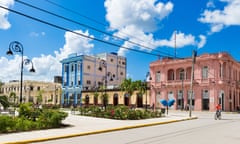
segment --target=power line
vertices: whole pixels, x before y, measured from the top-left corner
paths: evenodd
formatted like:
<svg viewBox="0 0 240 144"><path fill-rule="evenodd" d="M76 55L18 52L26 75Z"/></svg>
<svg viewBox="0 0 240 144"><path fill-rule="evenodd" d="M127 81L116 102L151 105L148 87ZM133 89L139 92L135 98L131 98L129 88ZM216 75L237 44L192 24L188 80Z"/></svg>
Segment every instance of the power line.
<svg viewBox="0 0 240 144"><path fill-rule="evenodd" d="M101 33L105 34L109 36L114 37L121 40L126 41L130 43L138 46L143 47L150 50L165 54L165 55L169 55L169 53L167 53L157 50L154 49L143 45L129 40L122 38L118 36L115 36L111 34L106 32L90 26L79 22L73 20L59 15L43 9L32 5L24 2L20 0L15 0L15 1L20 3L26 6L29 6L30 7L46 13L57 17L71 22L87 28L94 30Z"/></svg>
<svg viewBox="0 0 240 144"><path fill-rule="evenodd" d="M47 2L53 5L61 8L72 13L80 16L86 19L94 22L103 26L109 26L105 24L89 17L82 14L80 14L80 13L68 8L56 3L49 0L44 0ZM165 52L157 50L153 48L148 47L144 45L140 44L136 42L131 41L120 37L117 38L127 41L131 43L139 46L142 47L152 50L162 53L164 53L166 55L171 56L176 58L176 56L171 54L169 54L169 51ZM143 41L143 40L138 38L138 37L131 35L121 32L123 34L127 36L130 36L141 41ZM117 37L118 36L114 36L110 35L113 37ZM148 43L152 45L154 45L150 43L152 42ZM18 1L20 0L16 0Z"/></svg>
<svg viewBox="0 0 240 144"><path fill-rule="evenodd" d="M108 26L107 25L96 20L81 14L77 12L63 6L49 0L44 0L47 2L51 4L61 8L65 10L80 16L86 19L94 22L104 26Z"/></svg>
<svg viewBox="0 0 240 144"><path fill-rule="evenodd" d="M45 24L56 28L59 29L66 31L68 31L74 34L90 39L110 45L117 47L119 47L133 51L137 52L151 55L156 56L161 56L158 54L156 54L143 51L138 50L123 46L113 43L99 39L89 36L76 32L67 28L62 27L40 19L27 15L18 11L12 10L12 9L1 6L0 7L0 8L10 11L17 14L28 18L39 22Z"/></svg>

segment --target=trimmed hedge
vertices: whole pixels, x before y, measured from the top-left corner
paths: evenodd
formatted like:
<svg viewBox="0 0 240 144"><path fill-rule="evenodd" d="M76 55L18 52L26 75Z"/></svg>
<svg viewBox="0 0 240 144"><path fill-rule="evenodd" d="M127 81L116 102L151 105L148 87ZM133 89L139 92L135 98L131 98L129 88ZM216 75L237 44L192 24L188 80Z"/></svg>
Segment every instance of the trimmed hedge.
<svg viewBox="0 0 240 144"><path fill-rule="evenodd" d="M161 117L162 115L162 113L158 111L156 111L154 112L149 110L131 109L129 107L125 106L108 106L107 105L106 110L99 108L101 107L95 106L92 106L88 107L83 107L79 109L80 113L80 115L91 116L96 117L100 117L113 119L128 120L135 120L151 118Z"/></svg>

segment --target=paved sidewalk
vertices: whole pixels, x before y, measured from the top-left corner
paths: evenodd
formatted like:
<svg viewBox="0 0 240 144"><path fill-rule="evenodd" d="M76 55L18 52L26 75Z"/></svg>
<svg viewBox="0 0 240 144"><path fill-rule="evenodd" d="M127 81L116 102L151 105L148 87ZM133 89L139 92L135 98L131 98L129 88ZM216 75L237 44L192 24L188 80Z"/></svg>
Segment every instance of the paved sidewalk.
<svg viewBox="0 0 240 144"><path fill-rule="evenodd" d="M193 116L189 119L188 113L180 112L172 112L167 115L164 117L151 119L137 120L118 120L106 119L90 117L75 115L74 115L69 112L69 116L63 121L65 124L69 124L73 126L63 128L43 130L40 130L28 132L23 132L7 134L0 134L0 143L28 143L44 141L56 139L72 137L77 136L87 135L100 133L121 130L135 128L139 127L150 126L175 122L193 119L195 119L198 117Z"/></svg>

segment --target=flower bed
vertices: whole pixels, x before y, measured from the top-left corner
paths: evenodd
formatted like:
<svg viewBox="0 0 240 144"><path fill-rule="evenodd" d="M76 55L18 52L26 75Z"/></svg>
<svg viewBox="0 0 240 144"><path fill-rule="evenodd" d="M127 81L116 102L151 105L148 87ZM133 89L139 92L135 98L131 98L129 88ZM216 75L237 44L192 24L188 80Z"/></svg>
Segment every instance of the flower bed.
<svg viewBox="0 0 240 144"><path fill-rule="evenodd" d="M162 115L163 114L159 111L155 111L139 109L130 109L129 107L125 106L107 106L106 109L103 109L97 106L88 106L90 107L79 108L80 114L81 115L97 117L108 118L112 119L129 120L137 120L141 119L154 118L161 117Z"/></svg>

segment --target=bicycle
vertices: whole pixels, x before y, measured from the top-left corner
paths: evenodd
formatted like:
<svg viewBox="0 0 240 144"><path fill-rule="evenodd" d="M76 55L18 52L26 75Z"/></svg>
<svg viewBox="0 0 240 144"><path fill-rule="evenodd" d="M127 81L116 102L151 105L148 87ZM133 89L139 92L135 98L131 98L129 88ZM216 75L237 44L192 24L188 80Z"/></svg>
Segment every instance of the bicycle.
<svg viewBox="0 0 240 144"><path fill-rule="evenodd" d="M221 115L221 111L218 110L218 112L217 110L214 116L215 120L221 120L222 116Z"/></svg>

